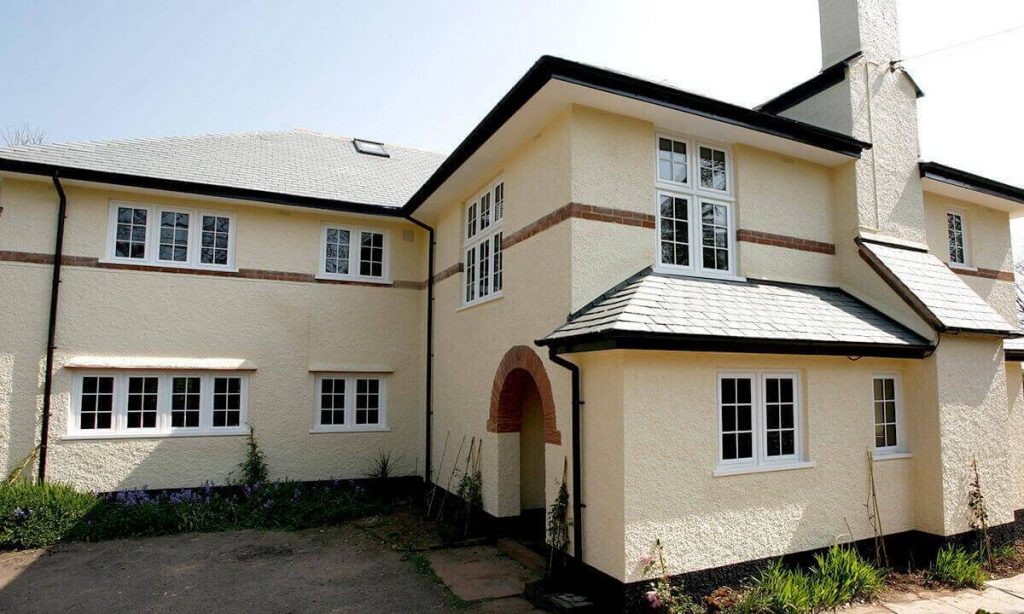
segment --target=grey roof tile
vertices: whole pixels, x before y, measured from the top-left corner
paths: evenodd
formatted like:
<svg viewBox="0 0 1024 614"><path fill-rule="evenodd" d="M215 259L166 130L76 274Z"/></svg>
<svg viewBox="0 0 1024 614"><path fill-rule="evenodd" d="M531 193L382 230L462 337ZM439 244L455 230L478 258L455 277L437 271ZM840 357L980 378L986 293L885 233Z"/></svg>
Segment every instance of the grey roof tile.
<svg viewBox="0 0 1024 614"><path fill-rule="evenodd" d="M770 282L745 281L739 282L658 274L648 270L638 275L635 282L622 284L580 311L542 340L546 342L600 333L648 330L664 334L714 336L737 338L856 343L914 347L928 345L923 338L839 289ZM613 311L604 311L607 304L620 305ZM653 322L646 326L638 322Z"/></svg>
<svg viewBox="0 0 1024 614"><path fill-rule="evenodd" d="M945 264L931 253L892 245L863 241L860 247L868 261L890 285L894 287L923 318L939 330L955 330L1015 334L1017 330L1012 326Z"/></svg>
<svg viewBox="0 0 1024 614"><path fill-rule="evenodd" d="M55 165L87 170L256 190L285 195L318 198L390 207L402 206L446 158L441 154L385 144L390 158L357 153L351 139L301 130L277 132L264 132L21 146L0 148L0 159Z"/></svg>

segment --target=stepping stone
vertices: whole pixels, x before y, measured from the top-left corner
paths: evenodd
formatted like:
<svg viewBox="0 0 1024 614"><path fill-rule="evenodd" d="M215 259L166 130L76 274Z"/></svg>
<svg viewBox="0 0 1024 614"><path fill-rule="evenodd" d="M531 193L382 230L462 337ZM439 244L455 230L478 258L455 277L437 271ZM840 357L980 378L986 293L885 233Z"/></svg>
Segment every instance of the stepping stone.
<svg viewBox="0 0 1024 614"><path fill-rule="evenodd" d="M520 565L503 555L493 546L475 546L432 551L427 556L435 572L446 585L462 600L471 602L486 599L498 599L522 594L525 583L532 579L531 574Z"/></svg>

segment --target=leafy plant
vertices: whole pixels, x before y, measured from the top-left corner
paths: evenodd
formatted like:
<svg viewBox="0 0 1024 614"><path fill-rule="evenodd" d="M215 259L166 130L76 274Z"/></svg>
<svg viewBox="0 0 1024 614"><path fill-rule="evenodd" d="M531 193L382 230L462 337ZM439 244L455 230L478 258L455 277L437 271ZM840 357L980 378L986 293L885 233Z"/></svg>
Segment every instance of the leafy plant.
<svg viewBox="0 0 1024 614"><path fill-rule="evenodd" d="M22 480L0 484L0 548L30 548L45 547L63 540L73 534L81 522L100 502L95 495L77 492L71 487L57 483L32 484Z"/></svg>
<svg viewBox="0 0 1024 614"><path fill-rule="evenodd" d="M644 596L649 607L653 610L667 612L671 614L695 614L704 612L704 609L697 604L684 593L682 587L678 585L673 585L669 577L667 567L664 560L663 548L660 539L656 539L652 554L641 558L642 574L646 577L655 576Z"/></svg>
<svg viewBox="0 0 1024 614"><path fill-rule="evenodd" d="M368 469L365 474L365 477L382 482L394 476L399 469L397 462L392 460L390 452L379 450L377 456L372 460Z"/></svg>
<svg viewBox="0 0 1024 614"><path fill-rule="evenodd" d="M865 560L852 548L833 545L826 553L815 555L816 566L815 572L815 581L818 586L817 594L821 597L821 605L828 607L847 603L858 597L869 598L878 593L884 586L884 574L881 570Z"/></svg>
<svg viewBox="0 0 1024 614"><path fill-rule="evenodd" d="M930 576L935 580L956 588L966 587L979 588L988 578L982 568L982 560L978 553L968 552L957 546L946 546L939 550L935 561L929 572Z"/></svg>
<svg viewBox="0 0 1024 614"><path fill-rule="evenodd" d="M569 496L566 484L568 461L564 458L562 479L555 499L548 510L547 525L548 540L551 550L548 565L548 575L553 575L555 571L556 553L559 553L559 562L562 562L563 555L568 546L569 540L569 532L572 522L569 517Z"/></svg>
<svg viewBox="0 0 1024 614"><path fill-rule="evenodd" d="M243 484L259 484L267 481L269 476L269 470L265 458L265 454L259 446L254 433L254 428L250 426L249 433L246 444L246 453L245 458L239 466Z"/></svg>
<svg viewBox="0 0 1024 614"><path fill-rule="evenodd" d="M991 561L993 553L989 533L987 508L980 484L980 477L977 465L977 458L972 463L973 477L969 485L968 504L972 516L970 524L971 528L975 530L979 538L981 556L984 561Z"/></svg>

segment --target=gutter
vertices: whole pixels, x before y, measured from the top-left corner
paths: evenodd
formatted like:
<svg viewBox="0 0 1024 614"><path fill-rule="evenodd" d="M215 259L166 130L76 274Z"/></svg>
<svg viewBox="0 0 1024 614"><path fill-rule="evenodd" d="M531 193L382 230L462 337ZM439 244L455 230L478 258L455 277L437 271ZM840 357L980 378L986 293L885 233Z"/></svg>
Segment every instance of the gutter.
<svg viewBox="0 0 1024 614"><path fill-rule="evenodd" d="M919 171L921 178L929 179L950 185L978 192L992 196L1024 204L1024 189L934 162L919 162Z"/></svg>
<svg viewBox="0 0 1024 614"><path fill-rule="evenodd" d="M579 565L583 564L582 510L584 506L581 499L582 487L581 430L581 408L582 404L580 387L581 369L578 365L559 356L554 348L549 348L549 359L554 363L570 371L571 377L571 396L572 470L573 542L573 555Z"/></svg>
<svg viewBox="0 0 1024 614"><path fill-rule="evenodd" d="M435 232L434 228L414 218L410 215L406 215L407 219L414 224L428 231L428 267L427 292L427 324L426 357L425 408L425 484L429 487L432 482L431 472L432 458L432 402L433 388L432 384L433 362L433 317L434 295L435 253Z"/></svg>
<svg viewBox="0 0 1024 614"><path fill-rule="evenodd" d="M38 477L40 483L45 482L48 450L49 426L52 404L53 369L61 268L63 255L63 242L65 226L67 199L60 181L59 171L54 171L51 179L59 197L59 204L52 272L47 340L42 411L40 426Z"/></svg>

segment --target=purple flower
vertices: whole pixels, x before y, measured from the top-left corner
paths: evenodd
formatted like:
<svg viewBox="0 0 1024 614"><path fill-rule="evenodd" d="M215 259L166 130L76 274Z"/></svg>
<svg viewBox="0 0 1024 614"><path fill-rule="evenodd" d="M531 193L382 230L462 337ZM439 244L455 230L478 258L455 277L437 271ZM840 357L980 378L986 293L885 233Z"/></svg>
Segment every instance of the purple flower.
<svg viewBox="0 0 1024 614"><path fill-rule="evenodd" d="M651 590L646 593L646 598L650 606L654 609L659 609L663 607L663 603L657 591Z"/></svg>
<svg viewBox="0 0 1024 614"><path fill-rule="evenodd" d="M639 562L643 568L647 568L654 564L654 557L650 555L646 555L641 557Z"/></svg>
<svg viewBox="0 0 1024 614"><path fill-rule="evenodd" d="M14 516L16 521L22 521L31 515L31 510L26 510L20 507L17 507L14 512Z"/></svg>

